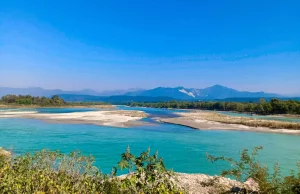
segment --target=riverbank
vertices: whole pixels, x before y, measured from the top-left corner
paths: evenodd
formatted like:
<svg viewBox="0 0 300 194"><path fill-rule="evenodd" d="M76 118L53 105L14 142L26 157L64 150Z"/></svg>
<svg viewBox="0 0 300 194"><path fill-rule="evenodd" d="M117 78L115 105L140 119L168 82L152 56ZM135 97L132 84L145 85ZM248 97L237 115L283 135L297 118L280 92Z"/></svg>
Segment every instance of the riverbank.
<svg viewBox="0 0 300 194"><path fill-rule="evenodd" d="M1 111L0 118L23 118L38 119L43 120L49 122L59 123L90 124L109 126L120 127L127 127L139 125L143 124L140 119L147 117L147 114L142 111L138 111L116 110L110 111L93 111L83 112L61 113L40 113L36 111Z"/></svg>
<svg viewBox="0 0 300 194"><path fill-rule="evenodd" d="M174 176L172 176L171 181L173 181L178 187L183 189L187 194L201 194L224 193L236 193L232 190L239 191L245 189L250 192L250 191L255 192L259 191L259 187L257 183L252 179L250 178L245 182L244 183L236 181L236 180L220 176L213 176L197 173L199 174L194 174L174 172ZM131 174L125 174L127 175L122 175L117 178L121 179L130 178Z"/></svg>
<svg viewBox="0 0 300 194"><path fill-rule="evenodd" d="M10 157L11 156L11 152L10 152L6 150L1 147L0 148L0 157L2 155L6 157Z"/></svg>
<svg viewBox="0 0 300 194"><path fill-rule="evenodd" d="M30 105L12 104L0 104L0 108L95 108L112 109L117 107L114 105L106 104L100 105L102 104L97 105L93 105L89 104L85 105L79 104L81 105L72 104L68 104L61 106L46 106L34 105Z"/></svg>
<svg viewBox="0 0 300 194"><path fill-rule="evenodd" d="M249 178L246 182L242 183L232 179L220 176L211 176L204 174L195 174L179 173L175 173L175 175L178 181L179 186L184 189L187 193L192 194L200 194L221 193L235 193L233 189L235 189L235 191L239 191L243 189L245 189L250 192L255 192L259 191L259 187L258 185L253 179Z"/></svg>
<svg viewBox="0 0 300 194"><path fill-rule="evenodd" d="M300 124L298 123L286 122L269 120L255 119L243 117L236 117L219 114L214 112L206 111L193 111L195 112L176 113L181 117L173 118L163 118L158 121L166 123L176 124L186 126L197 129L206 130L234 130L247 131L264 132L277 133L296 134L300 134Z"/></svg>
<svg viewBox="0 0 300 194"><path fill-rule="evenodd" d="M244 114L247 114L253 116L262 116L274 118L274 117L281 118L279 117L292 118L296 118L296 119L300 118L300 115L294 114L273 114L263 115L257 114L253 114L250 112L245 112L229 111L216 111L217 112L217 113L221 113L222 114L228 112L226 113L230 112L228 113ZM200 110L194 109L190 110L193 111L198 111ZM211 111L209 112L215 112L215 111ZM205 111L207 110L203 110L201 111Z"/></svg>

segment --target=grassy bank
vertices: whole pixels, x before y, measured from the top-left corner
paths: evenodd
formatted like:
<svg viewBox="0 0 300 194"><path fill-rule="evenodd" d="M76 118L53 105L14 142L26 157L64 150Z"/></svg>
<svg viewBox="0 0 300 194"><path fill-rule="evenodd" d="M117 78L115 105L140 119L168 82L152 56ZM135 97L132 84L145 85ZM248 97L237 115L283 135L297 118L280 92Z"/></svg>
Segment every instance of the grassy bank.
<svg viewBox="0 0 300 194"><path fill-rule="evenodd" d="M227 124L232 124L243 125L251 127L264 127L272 129L283 129L300 130L300 123L287 122L271 120L256 119L252 118L242 117L238 117L223 115L218 113L206 111L195 111L197 112L187 113L181 113L179 114L189 119L202 119L204 120L217 122Z"/></svg>
<svg viewBox="0 0 300 194"><path fill-rule="evenodd" d="M229 124L239 124L252 127L264 127L272 129L287 129L300 130L300 123L285 122L281 121L269 120L255 119L244 117L238 117L228 116L216 113L212 113L211 112L207 113L201 114L201 118L202 117L207 120L212 121L214 121Z"/></svg>

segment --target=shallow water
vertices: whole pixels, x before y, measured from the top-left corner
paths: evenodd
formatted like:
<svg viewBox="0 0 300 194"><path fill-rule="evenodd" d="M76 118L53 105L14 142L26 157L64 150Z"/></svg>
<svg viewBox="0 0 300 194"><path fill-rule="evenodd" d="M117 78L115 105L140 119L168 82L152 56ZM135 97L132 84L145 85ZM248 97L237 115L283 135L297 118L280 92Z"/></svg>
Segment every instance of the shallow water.
<svg viewBox="0 0 300 194"><path fill-rule="evenodd" d="M166 118L174 117L178 117L180 116L175 113L182 112L188 112L188 110L176 109L171 109L153 108L137 107L121 106L117 106L118 109L123 110L138 110L146 112L148 115L148 117L153 118L157 117Z"/></svg>
<svg viewBox="0 0 300 194"><path fill-rule="evenodd" d="M13 153L20 154L40 150L44 148L57 149L67 153L73 150L80 150L85 154L91 154L95 157L97 166L105 173L109 173L112 166L116 165L120 158L121 153L123 153L128 145L135 154L145 150L150 146L152 151L159 150L159 155L163 157L167 167L172 168L176 171L190 173L205 173L213 175L218 173L227 166L223 163L212 164L206 160L206 152L218 156L225 156L237 158L240 150L262 145L266 147L261 153L260 158L263 163L271 166L276 160L280 165L284 173L288 172L296 166L296 161L300 160L300 136L277 134L234 131L223 131L195 130L187 127L168 124L160 124L148 126L143 126L127 128L121 128L80 124L54 124L32 119L10 119L0 119L0 145L6 149L12 149ZM174 114L175 110L161 109L139 108L155 117L158 114L165 115ZM122 109L137 109L128 107L118 107Z"/></svg>

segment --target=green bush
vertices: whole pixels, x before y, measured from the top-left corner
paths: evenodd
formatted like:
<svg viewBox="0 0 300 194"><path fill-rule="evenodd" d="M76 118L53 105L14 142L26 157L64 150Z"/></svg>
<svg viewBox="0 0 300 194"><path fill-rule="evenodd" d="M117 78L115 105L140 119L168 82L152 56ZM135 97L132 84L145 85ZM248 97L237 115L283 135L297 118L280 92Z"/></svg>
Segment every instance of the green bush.
<svg viewBox="0 0 300 194"><path fill-rule="evenodd" d="M275 164L271 174L267 166L262 166L260 162L257 159L258 154L259 150L263 149L263 147L255 147L250 154L247 148L243 150L240 155L240 160L236 161L231 158L221 157L215 157L207 154L208 159L212 162L220 161L225 161L230 163L231 167L230 169L222 171L221 176L227 176L232 177L241 182L245 182L247 179L252 178L259 186L259 190L261 194L300 194L300 166L298 163L298 174L294 174L296 173L292 171L291 175L285 177L280 174L280 169L278 165L279 164ZM252 193L249 191L244 191L244 193Z"/></svg>
<svg viewBox="0 0 300 194"><path fill-rule="evenodd" d="M175 180L171 179L172 172L167 170L164 165L163 160L155 154L151 156L149 150L136 157L130 153L129 147L126 152L122 155L122 159L119 163L118 168L114 167L111 174L107 175L102 174L93 164L94 158L83 156L78 152L73 152L67 156L58 151L43 150L34 154L28 154L12 158L5 157L4 155L0 156L0 193L8 194L13 193L49 193L53 194L60 193L79 193L77 194L89 193L177 193L182 192L176 187ZM127 169L130 174L121 178L116 176L118 169L125 170Z"/></svg>

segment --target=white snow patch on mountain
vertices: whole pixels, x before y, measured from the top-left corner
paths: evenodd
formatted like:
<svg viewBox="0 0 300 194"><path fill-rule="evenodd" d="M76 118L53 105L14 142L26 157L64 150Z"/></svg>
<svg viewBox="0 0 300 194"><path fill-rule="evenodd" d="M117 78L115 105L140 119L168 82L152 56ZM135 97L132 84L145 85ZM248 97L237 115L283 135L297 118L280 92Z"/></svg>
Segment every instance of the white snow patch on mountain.
<svg viewBox="0 0 300 194"><path fill-rule="evenodd" d="M188 92L184 89L181 89L178 91L186 94L194 98L195 98L195 96L192 92Z"/></svg>

